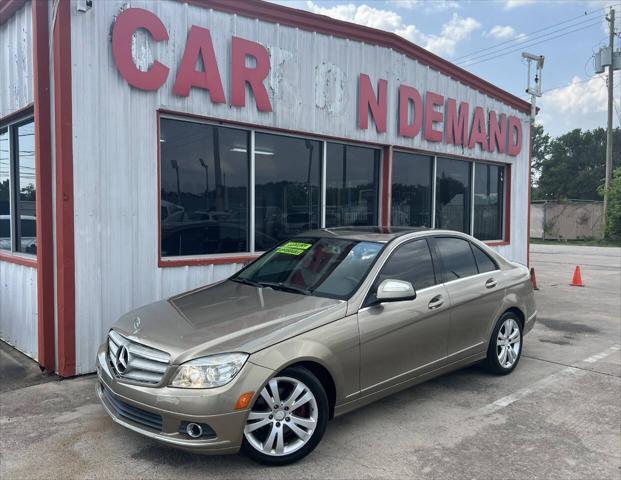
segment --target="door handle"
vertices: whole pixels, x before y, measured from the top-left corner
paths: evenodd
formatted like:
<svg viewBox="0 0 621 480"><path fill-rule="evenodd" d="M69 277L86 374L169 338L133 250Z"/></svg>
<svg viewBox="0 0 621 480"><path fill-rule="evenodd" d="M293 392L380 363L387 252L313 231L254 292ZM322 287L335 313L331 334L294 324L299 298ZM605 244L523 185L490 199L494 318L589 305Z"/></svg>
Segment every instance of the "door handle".
<svg viewBox="0 0 621 480"><path fill-rule="evenodd" d="M491 278L487 280L485 284L485 287L489 289L493 288L497 286L497 282L495 279Z"/></svg>
<svg viewBox="0 0 621 480"><path fill-rule="evenodd" d="M439 295L435 297L429 302L428 307L431 310L436 309L442 306L444 302L444 301L441 295Z"/></svg>

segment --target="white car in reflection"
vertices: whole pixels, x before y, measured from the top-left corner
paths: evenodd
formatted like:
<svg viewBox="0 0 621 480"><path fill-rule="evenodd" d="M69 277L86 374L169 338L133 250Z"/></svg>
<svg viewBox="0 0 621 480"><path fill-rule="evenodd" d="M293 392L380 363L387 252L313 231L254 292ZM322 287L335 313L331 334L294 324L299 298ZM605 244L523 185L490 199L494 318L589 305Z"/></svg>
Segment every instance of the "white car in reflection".
<svg viewBox="0 0 621 480"><path fill-rule="evenodd" d="M23 253L36 254L36 217L28 215L21 215L21 230L22 228L21 246L20 251ZM0 215L0 249L5 250L12 250L10 232L10 215Z"/></svg>

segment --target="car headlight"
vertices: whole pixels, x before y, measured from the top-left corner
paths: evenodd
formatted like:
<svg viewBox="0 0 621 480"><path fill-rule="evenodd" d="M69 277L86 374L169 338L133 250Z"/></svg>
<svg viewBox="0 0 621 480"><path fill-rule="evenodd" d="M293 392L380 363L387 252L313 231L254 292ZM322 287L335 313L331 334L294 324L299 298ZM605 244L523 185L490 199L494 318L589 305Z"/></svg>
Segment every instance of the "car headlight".
<svg viewBox="0 0 621 480"><path fill-rule="evenodd" d="M225 354L220 354L199 358L185 363L178 367L177 372L170 385L171 387L186 388L213 388L225 385L231 381L241 369L248 358L248 354L242 353L229 353Z"/></svg>

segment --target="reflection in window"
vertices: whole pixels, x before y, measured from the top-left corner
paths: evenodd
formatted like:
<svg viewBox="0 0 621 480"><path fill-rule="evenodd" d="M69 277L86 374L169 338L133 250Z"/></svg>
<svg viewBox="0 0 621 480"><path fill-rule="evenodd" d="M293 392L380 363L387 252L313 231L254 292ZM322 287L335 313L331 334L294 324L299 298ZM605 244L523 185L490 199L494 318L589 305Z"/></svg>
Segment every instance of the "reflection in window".
<svg viewBox="0 0 621 480"><path fill-rule="evenodd" d="M436 244L442 258L442 265L445 281L451 281L459 278L463 278L474 275L478 273L476 262L469 242L463 239L448 237L436 238Z"/></svg>
<svg viewBox="0 0 621 480"><path fill-rule="evenodd" d="M378 149L332 143L328 143L327 152L326 179L326 227L358 225L378 225L378 203L380 152Z"/></svg>
<svg viewBox="0 0 621 480"><path fill-rule="evenodd" d="M18 252L36 254L36 206L35 143L34 122L30 121L15 128L16 136L14 141L16 156L16 189L17 237L16 247Z"/></svg>
<svg viewBox="0 0 621 480"><path fill-rule="evenodd" d="M11 250L11 232L10 209L10 171L9 148L9 139L8 128L0 129L0 249L5 250Z"/></svg>
<svg viewBox="0 0 621 480"><path fill-rule="evenodd" d="M436 228L454 230L469 233L470 229L470 191L471 177L470 172L471 164L465 161L442 158L438 158L436 176Z"/></svg>
<svg viewBox="0 0 621 480"><path fill-rule="evenodd" d="M248 206L249 133L242 130L170 119L162 119L160 128L161 168L161 200L160 205L161 227L161 246L162 256L173 256L241 252L248 251Z"/></svg>
<svg viewBox="0 0 621 480"><path fill-rule="evenodd" d="M410 282L417 291L437 284L430 250L426 239L422 239L406 243L407 244L401 246L395 251L384 265L375 282L376 289L382 281L388 279L395 279Z"/></svg>
<svg viewBox="0 0 621 480"><path fill-rule="evenodd" d="M500 166L481 163L477 163L475 167L474 208L474 236L481 240L499 240L503 238L503 213L504 171L504 167Z"/></svg>
<svg viewBox="0 0 621 480"><path fill-rule="evenodd" d="M392 191L391 226L417 226L431 227L433 157L431 157L401 152L394 152L393 158L392 181Z"/></svg>
<svg viewBox="0 0 621 480"><path fill-rule="evenodd" d="M255 133L255 250L260 251L267 250L280 241L306 230L319 228L320 212L320 164L322 156L322 142L279 135Z"/></svg>

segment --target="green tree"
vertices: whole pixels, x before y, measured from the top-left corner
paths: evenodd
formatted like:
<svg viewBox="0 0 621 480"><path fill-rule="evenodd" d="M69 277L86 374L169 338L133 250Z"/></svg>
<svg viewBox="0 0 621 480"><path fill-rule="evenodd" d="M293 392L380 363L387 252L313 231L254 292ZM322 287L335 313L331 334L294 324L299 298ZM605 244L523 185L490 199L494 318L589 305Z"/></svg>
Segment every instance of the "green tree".
<svg viewBox="0 0 621 480"><path fill-rule="evenodd" d="M608 202L607 223L605 227L605 236L610 239L617 240L621 240L621 167L614 170L608 191ZM604 190L603 184L600 188L600 192L603 196Z"/></svg>
<svg viewBox="0 0 621 480"><path fill-rule="evenodd" d="M533 143L531 163L531 182L533 190L532 191L533 199L539 199L539 191L537 187L543 163L549 154L551 138L544 130L543 125L535 125Z"/></svg>
<svg viewBox="0 0 621 480"><path fill-rule="evenodd" d="M536 198L556 200L571 199L602 200L599 187L603 181L605 174L606 131L602 127L588 131L576 129L554 139L549 142L547 154L541 162L541 173L537 183L537 193ZM617 128L613 133L614 137L613 144L617 146L613 151L613 166L621 164L621 129Z"/></svg>

